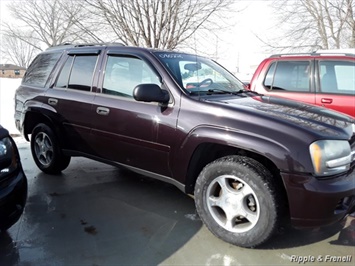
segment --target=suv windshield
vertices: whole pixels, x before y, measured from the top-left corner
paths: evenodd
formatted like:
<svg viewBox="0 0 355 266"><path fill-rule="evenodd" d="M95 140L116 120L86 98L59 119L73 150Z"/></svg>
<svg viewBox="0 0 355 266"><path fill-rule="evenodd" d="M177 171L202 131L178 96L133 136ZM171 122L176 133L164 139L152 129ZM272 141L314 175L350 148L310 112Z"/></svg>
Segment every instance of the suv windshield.
<svg viewBox="0 0 355 266"><path fill-rule="evenodd" d="M234 93L244 89L243 84L238 79L218 64L211 60L203 57L183 53L165 52L154 52L155 55L171 74L179 85L191 94L204 92L209 93Z"/></svg>

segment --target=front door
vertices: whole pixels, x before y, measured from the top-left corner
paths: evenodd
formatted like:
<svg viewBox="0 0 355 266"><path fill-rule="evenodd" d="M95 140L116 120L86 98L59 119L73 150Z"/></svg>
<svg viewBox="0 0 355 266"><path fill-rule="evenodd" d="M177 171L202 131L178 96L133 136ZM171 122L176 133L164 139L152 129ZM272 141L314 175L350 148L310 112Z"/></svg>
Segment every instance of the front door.
<svg viewBox="0 0 355 266"><path fill-rule="evenodd" d="M303 102L311 104L315 104L315 96L314 92L312 88L312 61L306 60L294 60L290 61L284 60L280 60L276 62L273 62L269 68L263 83L265 91L264 90L263 94L281 97Z"/></svg>
<svg viewBox="0 0 355 266"><path fill-rule="evenodd" d="M98 156L126 165L166 176L171 176L169 162L170 144L163 141L165 135L169 134L172 138L175 133L178 110L175 106L173 102L168 105L163 107L158 103L148 103L135 101L133 97L133 88L139 84L146 83L152 83L161 85L160 76L145 61L138 57L133 55L108 55L104 68L104 75L102 79L102 84L101 93L97 93L92 105L92 124L93 144L97 148Z"/></svg>

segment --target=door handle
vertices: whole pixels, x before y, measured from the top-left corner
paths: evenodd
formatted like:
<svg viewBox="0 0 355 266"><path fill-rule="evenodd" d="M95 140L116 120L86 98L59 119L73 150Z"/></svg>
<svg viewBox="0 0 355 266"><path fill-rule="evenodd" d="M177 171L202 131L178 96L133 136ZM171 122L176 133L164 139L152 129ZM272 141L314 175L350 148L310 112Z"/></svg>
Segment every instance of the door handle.
<svg viewBox="0 0 355 266"><path fill-rule="evenodd" d="M321 101L321 103L326 104L331 104L333 100L330 98L322 98Z"/></svg>
<svg viewBox="0 0 355 266"><path fill-rule="evenodd" d="M58 100L53 98L49 98L48 100L48 104L53 105L53 106L57 105L58 101Z"/></svg>
<svg viewBox="0 0 355 266"><path fill-rule="evenodd" d="M103 107L97 107L96 112L97 114L102 115L108 115L110 111L110 109Z"/></svg>

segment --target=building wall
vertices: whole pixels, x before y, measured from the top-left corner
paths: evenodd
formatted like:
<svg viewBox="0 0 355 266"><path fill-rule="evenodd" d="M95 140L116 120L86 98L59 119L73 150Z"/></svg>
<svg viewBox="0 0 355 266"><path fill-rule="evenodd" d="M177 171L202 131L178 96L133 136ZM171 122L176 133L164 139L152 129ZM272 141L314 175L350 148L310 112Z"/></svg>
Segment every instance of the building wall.
<svg viewBox="0 0 355 266"><path fill-rule="evenodd" d="M11 69L12 70L4 69L0 69L0 77L11 78L22 78L24 75L26 71L27 70L19 70L21 69L17 70Z"/></svg>

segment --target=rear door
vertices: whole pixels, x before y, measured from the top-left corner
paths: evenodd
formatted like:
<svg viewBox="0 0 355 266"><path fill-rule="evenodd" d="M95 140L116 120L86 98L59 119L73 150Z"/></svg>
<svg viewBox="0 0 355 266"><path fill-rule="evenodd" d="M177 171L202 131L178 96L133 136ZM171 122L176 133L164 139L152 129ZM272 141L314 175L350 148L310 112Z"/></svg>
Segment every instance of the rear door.
<svg viewBox="0 0 355 266"><path fill-rule="evenodd" d="M355 60L318 59L317 62L319 76L318 85L318 89L316 92L316 104L348 114L355 117Z"/></svg>
<svg viewBox="0 0 355 266"><path fill-rule="evenodd" d="M80 49L70 51L67 56L63 59L63 64L51 89L48 90L46 95L48 103L53 106L57 112L57 119L62 126L61 130L65 137L66 143L64 143L65 148L75 150L84 153L91 154L95 152L91 149L90 141L91 121L90 114L95 93L94 92L97 81L93 78L99 62L100 49L92 49L88 50Z"/></svg>

